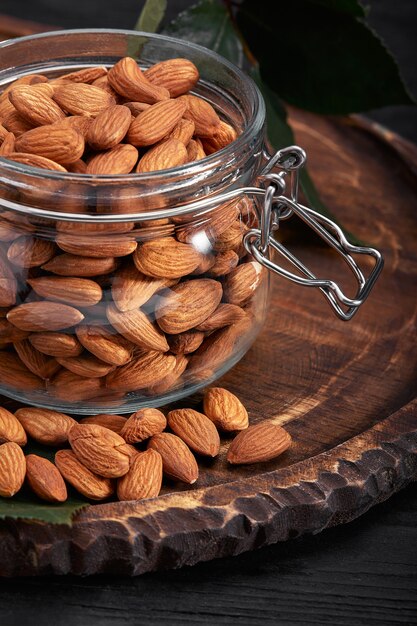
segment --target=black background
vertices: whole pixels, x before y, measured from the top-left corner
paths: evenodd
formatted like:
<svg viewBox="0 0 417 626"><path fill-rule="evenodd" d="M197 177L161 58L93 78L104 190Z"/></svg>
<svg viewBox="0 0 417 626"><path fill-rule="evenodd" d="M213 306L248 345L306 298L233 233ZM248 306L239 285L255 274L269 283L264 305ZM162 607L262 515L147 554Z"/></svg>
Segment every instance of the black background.
<svg viewBox="0 0 417 626"><path fill-rule="evenodd" d="M0 582L0 626L88 626L92 624L107 626L154 624L284 625L379 626L417 623L417 491L414 484L351 524L330 530L318 535L263 549L256 552L166 573L147 575L134 579L105 577L77 578L46 578L4 581ZM134 0L0 0L0 13L66 27L99 27L132 28L143 4ZM384 39L398 60L403 75L412 93L417 94L417 81L415 43L417 28L417 0L373 0L369 22ZM417 143L417 116L414 107L389 107L370 114L373 118ZM168 17L172 17L191 2L169 0Z"/></svg>

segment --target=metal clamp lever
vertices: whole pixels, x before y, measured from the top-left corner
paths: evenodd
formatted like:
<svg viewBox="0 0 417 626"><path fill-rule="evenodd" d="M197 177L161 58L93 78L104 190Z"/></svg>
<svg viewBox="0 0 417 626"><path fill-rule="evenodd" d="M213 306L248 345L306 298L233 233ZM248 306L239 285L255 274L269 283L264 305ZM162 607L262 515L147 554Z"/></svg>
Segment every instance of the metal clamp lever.
<svg viewBox="0 0 417 626"><path fill-rule="evenodd" d="M384 262L381 253L374 248L353 245L349 243L340 227L331 220L310 208L303 206L297 201L298 179L294 174L298 168L302 166L305 160L305 153L295 145L276 154L272 159L274 167L281 167L283 171L278 174L270 173L271 167L269 162L261 177L262 183L267 183L261 215L261 229L252 229L244 236L244 243L247 250L260 264L295 283L310 287L318 287L327 299L337 315L344 321L350 320L368 296L382 270ZM282 244L272 237L272 233L279 228L280 221L287 219L294 214L298 215L305 223L342 256L357 280L358 288L354 298L347 297L337 283L332 280L318 278L296 257ZM375 264L367 279L351 254L371 256L375 259ZM285 258L288 262L298 269L302 275L292 273L271 260L268 253L270 247ZM284 175L290 173L291 187L290 198L284 195L285 189ZM294 160L288 160L290 151L294 153Z"/></svg>

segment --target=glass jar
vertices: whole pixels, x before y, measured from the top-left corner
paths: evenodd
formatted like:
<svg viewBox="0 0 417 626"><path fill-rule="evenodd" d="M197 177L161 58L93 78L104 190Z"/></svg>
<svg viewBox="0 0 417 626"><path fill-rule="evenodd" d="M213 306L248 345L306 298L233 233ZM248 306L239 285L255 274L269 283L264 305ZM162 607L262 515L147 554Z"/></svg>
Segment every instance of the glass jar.
<svg viewBox="0 0 417 626"><path fill-rule="evenodd" d="M221 57L201 47L167 37L126 31L82 30L42 34L1 43L0 85L3 91L9 83L27 74L40 73L50 78L93 65L111 66L124 56L135 56L143 69L166 58L183 57L193 61L202 76L194 92L212 103L221 117L233 125L240 135L233 143L203 159L173 169L144 174L102 176L48 171L0 159L0 313L0 393L29 404L75 413L130 412L144 406L159 406L190 394L216 380L241 359L255 339L265 319L268 301L269 277L263 265L272 266L267 250L269 244L280 251L270 235L278 220L304 208L297 204L295 173L303 160L302 151L281 154L266 167L264 139L265 107L261 96L251 79ZM353 303L365 298L371 286L356 273L361 289ZM291 175L291 196L283 201L284 178ZM268 190L254 186L261 172ZM296 281L314 281L315 277L307 274ZM322 219L305 207L309 219ZM274 265L275 272L289 274ZM336 299L332 290L328 300Z"/></svg>

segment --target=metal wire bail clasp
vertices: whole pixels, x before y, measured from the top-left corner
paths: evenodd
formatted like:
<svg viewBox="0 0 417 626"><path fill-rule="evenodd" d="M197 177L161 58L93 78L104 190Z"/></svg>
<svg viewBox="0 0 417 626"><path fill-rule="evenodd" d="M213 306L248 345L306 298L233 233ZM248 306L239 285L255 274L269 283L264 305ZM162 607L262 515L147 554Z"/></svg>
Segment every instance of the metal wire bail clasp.
<svg viewBox="0 0 417 626"><path fill-rule="evenodd" d="M278 274L300 285L319 288L329 302L335 312L342 320L347 321L351 319L366 299L380 274L384 263L381 253L374 248L353 245L349 243L340 227L331 220L310 208L304 206L298 202L298 193L299 171L306 161L306 153L297 146L292 146L279 151L269 160L261 174L260 181L265 190L263 204L260 215L260 229L252 229L245 234L244 243L246 248L259 263ZM357 280L358 288L354 298L347 297L337 283L332 280L317 277L281 243L273 237L273 232L279 228L280 222L289 218L296 213L305 223L342 256ZM376 262L367 279L351 254L371 256ZM268 258L270 248L276 251L298 270L299 274L292 273ZM289 194L285 194L287 177L289 177L290 187Z"/></svg>

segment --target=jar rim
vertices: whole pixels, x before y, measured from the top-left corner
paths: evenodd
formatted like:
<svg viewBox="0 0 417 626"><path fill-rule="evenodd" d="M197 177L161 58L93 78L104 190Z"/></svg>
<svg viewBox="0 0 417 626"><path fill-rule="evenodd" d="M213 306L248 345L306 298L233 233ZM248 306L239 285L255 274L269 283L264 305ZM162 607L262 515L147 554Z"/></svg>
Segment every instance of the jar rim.
<svg viewBox="0 0 417 626"><path fill-rule="evenodd" d="M221 166L222 162L245 145L252 136L261 130L265 119L265 106L263 98L257 86L251 77L246 74L235 65L217 53L203 46L170 36L123 29L109 29L105 28L95 29L86 28L51 31L7 40L0 43L0 51L4 48L43 38L81 34L113 34L140 37L180 44L189 49L199 51L226 67L242 81L249 94L253 99L253 113L242 133L226 147L197 161L172 168L153 172L112 175L83 174L42 169L11 161L4 157L0 157L0 176L2 171L12 174L22 174L31 176L35 180L51 180L55 181L87 184L92 182L96 186L100 184L118 183L125 184L150 182L157 185L159 180L166 182L180 175L191 176ZM56 217L60 216L61 212L54 212Z"/></svg>

